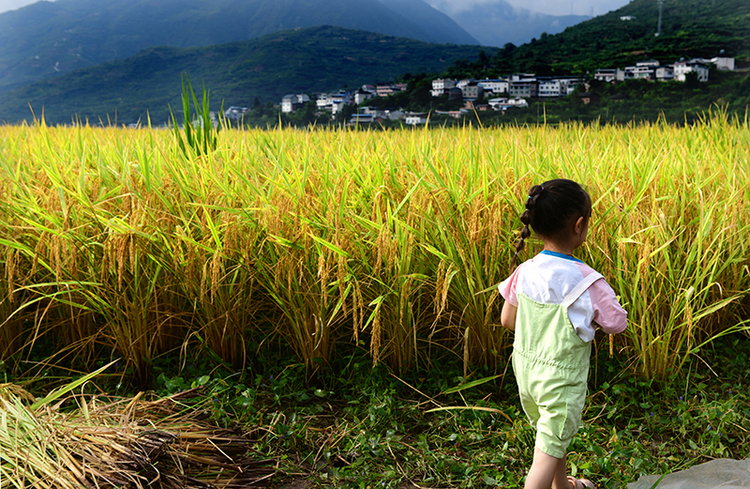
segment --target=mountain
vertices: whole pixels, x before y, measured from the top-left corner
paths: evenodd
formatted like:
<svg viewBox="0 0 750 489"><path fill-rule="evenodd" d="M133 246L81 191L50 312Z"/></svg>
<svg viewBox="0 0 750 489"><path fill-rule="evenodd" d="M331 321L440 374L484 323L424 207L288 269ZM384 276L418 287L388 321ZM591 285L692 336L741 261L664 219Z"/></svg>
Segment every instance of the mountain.
<svg viewBox="0 0 750 489"><path fill-rule="evenodd" d="M477 46L442 45L329 26L281 31L253 40L196 48L155 47L146 49L131 57L79 70L12 90L0 96L0 122L13 123L32 118L29 104L39 117L43 111L47 123L70 123L73 118L95 121L108 119L122 123L145 121L148 114L155 125L167 121L169 107L181 108L181 75L186 73L197 92L203 83L211 93L212 109L218 109L223 101L226 105L252 106L255 99L279 103L284 94L326 92L347 86L353 91L363 84L392 81L404 73L441 73L455 60L477 57L482 48Z"/></svg>
<svg viewBox="0 0 750 489"><path fill-rule="evenodd" d="M131 56L144 49L162 45L177 47L205 46L252 39L280 30L332 25L436 43L480 44L449 18L420 0L315 0L58 0L53 2L42 1L17 10L0 14L0 91L77 69Z"/></svg>
<svg viewBox="0 0 750 489"><path fill-rule="evenodd" d="M509 42L518 45L528 42L544 33L549 34L556 34L568 27L589 19L591 17L576 15L558 16L542 14L525 9L518 9L503 1L499 0L492 3L476 4L451 14L451 18L480 41L485 46L502 46Z"/></svg>
<svg viewBox="0 0 750 489"><path fill-rule="evenodd" d="M441 35L442 41L426 38L417 38L419 39L434 42L446 42L454 44L474 45L479 44L478 40L469 33L467 29L461 26L451 17L427 4L421 0L380 0L381 3L393 11L416 24L427 27L428 29L437 33L450 33L450 37L446 34Z"/></svg>
<svg viewBox="0 0 750 489"><path fill-rule="evenodd" d="M532 72L540 75L555 74L590 74L599 68L624 67L646 59L655 59L663 63L672 63L682 58L727 56L736 57L740 66L750 64L750 3L746 0L663 0L661 34L656 36L659 23L659 10L657 2L650 0L633 0L619 9L572 26L555 35L543 35L531 42L520 46L505 46L497 52L489 64L488 70L499 73Z"/></svg>

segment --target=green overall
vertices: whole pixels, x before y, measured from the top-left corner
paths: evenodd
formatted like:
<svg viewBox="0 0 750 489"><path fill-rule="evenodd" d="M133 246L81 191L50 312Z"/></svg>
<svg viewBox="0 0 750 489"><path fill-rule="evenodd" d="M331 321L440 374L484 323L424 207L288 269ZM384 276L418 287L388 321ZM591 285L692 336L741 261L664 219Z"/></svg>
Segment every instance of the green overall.
<svg viewBox="0 0 750 489"><path fill-rule="evenodd" d="M537 432L536 447L552 457L563 458L569 444L579 427L586 396L591 344L579 339L566 311L596 280L603 278L601 274L595 272L586 276L564 299L561 304L549 304L537 302L518 292L518 305L512 363L519 389L520 398L524 411Z"/></svg>

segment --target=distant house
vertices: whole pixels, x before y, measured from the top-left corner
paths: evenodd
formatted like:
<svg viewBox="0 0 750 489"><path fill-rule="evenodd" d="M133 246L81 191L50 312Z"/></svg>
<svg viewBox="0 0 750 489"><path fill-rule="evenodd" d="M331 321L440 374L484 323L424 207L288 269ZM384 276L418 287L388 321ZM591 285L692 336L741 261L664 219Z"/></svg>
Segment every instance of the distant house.
<svg viewBox="0 0 750 489"><path fill-rule="evenodd" d="M331 111L333 116L337 115L338 114L343 110L344 106L348 105L352 103L351 99L348 99L344 100L340 100L334 101L332 105L331 106Z"/></svg>
<svg viewBox="0 0 750 489"><path fill-rule="evenodd" d="M387 109L375 108L371 107L367 106L368 107L361 107L360 110L362 114L372 115L375 119L388 120L398 120L403 119L404 113L401 109L385 108Z"/></svg>
<svg viewBox="0 0 750 489"><path fill-rule="evenodd" d="M472 78L469 78L460 80L456 83L456 88L462 89L466 86L472 83L476 83L477 81L476 79Z"/></svg>
<svg viewBox="0 0 750 489"><path fill-rule="evenodd" d="M245 107L232 106L223 112L226 119L231 120L241 120L248 111L249 109Z"/></svg>
<svg viewBox="0 0 750 489"><path fill-rule="evenodd" d="M296 95L289 94L282 97L281 107L282 113L289 113L294 111L294 106L296 99Z"/></svg>
<svg viewBox="0 0 750 489"><path fill-rule="evenodd" d="M673 65L664 65L656 68L655 74L656 80L661 81L670 81L674 80L674 69Z"/></svg>
<svg viewBox="0 0 750 489"><path fill-rule="evenodd" d="M691 60L687 61L681 61L674 63L674 79L681 82L685 82L687 78L686 77L688 73L697 73L698 81L703 82L707 82L709 78L709 69L707 65L701 61L697 60Z"/></svg>
<svg viewBox="0 0 750 489"><path fill-rule="evenodd" d="M360 88L354 95L354 103L358 105L362 104L366 101L375 97L375 93L368 91L364 90L364 88Z"/></svg>
<svg viewBox="0 0 750 489"><path fill-rule="evenodd" d="M361 107L360 109L360 113L373 116L375 118L381 118L381 119L385 117L385 111L381 109L369 107L370 106L365 106L367 107Z"/></svg>
<svg viewBox="0 0 750 489"><path fill-rule="evenodd" d="M444 79L436 79L432 81L432 85L431 94L434 97L439 97L445 95L451 89L455 87L455 80L448 78Z"/></svg>
<svg viewBox="0 0 750 489"><path fill-rule="evenodd" d="M634 20L637 18L634 16L630 15L626 15L624 16L620 16L620 20L623 21L629 21Z"/></svg>
<svg viewBox="0 0 750 489"><path fill-rule="evenodd" d="M715 65L718 70L723 71L735 71L735 57L715 57L710 60L711 63Z"/></svg>
<svg viewBox="0 0 750 489"><path fill-rule="evenodd" d="M484 94L484 89L480 83L473 82L468 84L461 88L462 94L464 100L474 100L483 98Z"/></svg>
<svg viewBox="0 0 750 489"><path fill-rule="evenodd" d="M282 113L290 113L304 106L304 104L310 101L309 95L305 94L291 94L289 95L285 95L282 99L281 109Z"/></svg>
<svg viewBox="0 0 750 489"><path fill-rule="evenodd" d="M339 93L323 94L319 94L316 103L318 109L331 111L335 114L341 108L336 105L348 104L352 104L352 98L350 92L337 92Z"/></svg>
<svg viewBox="0 0 750 489"><path fill-rule="evenodd" d="M403 110L399 109L386 109L384 110L383 111L383 118L389 120L400 120L404 118L404 114Z"/></svg>
<svg viewBox="0 0 750 489"><path fill-rule="evenodd" d="M501 98L488 99L488 103L493 110L500 111L504 111L510 108L515 107L528 107L528 103L525 99L521 99L513 98L515 99Z"/></svg>
<svg viewBox="0 0 750 489"><path fill-rule="evenodd" d="M392 95L396 90L394 86L390 83L378 83L376 86L376 93L378 97L386 97Z"/></svg>
<svg viewBox="0 0 750 489"><path fill-rule="evenodd" d="M451 111L442 111L436 110L435 113L439 115L446 115L457 119L460 118L467 113L468 113L468 111L464 109L459 109L461 110Z"/></svg>
<svg viewBox="0 0 750 489"><path fill-rule="evenodd" d="M508 94L514 98L524 98L535 97L538 95L539 83L535 78L520 78L515 80L510 81Z"/></svg>
<svg viewBox="0 0 750 489"><path fill-rule="evenodd" d="M367 114L359 113L357 114L353 114L349 122L349 125L367 124L371 124L374 122L379 122L383 119L376 117L372 114Z"/></svg>
<svg viewBox="0 0 750 489"><path fill-rule="evenodd" d="M610 83L624 80L624 71L617 68L606 68L604 69L600 69L594 74L594 78L597 80Z"/></svg>
<svg viewBox="0 0 750 489"><path fill-rule="evenodd" d="M404 123L408 125L422 125L427 124L428 121L427 114L408 114L404 119Z"/></svg>
<svg viewBox="0 0 750 489"><path fill-rule="evenodd" d="M573 92L577 86L582 82L578 79L569 77L540 77L537 79L538 83L538 97L557 97L566 96Z"/></svg>
<svg viewBox="0 0 750 489"><path fill-rule="evenodd" d="M624 74L623 79L627 80L632 79L639 79L654 80L656 77L655 72L659 65L659 61L655 60L647 60L639 62L634 66L629 66L624 69Z"/></svg>
<svg viewBox="0 0 750 489"><path fill-rule="evenodd" d="M509 81L502 79L486 79L476 82L483 87L485 92L491 92L494 94L498 94L507 93L509 88Z"/></svg>

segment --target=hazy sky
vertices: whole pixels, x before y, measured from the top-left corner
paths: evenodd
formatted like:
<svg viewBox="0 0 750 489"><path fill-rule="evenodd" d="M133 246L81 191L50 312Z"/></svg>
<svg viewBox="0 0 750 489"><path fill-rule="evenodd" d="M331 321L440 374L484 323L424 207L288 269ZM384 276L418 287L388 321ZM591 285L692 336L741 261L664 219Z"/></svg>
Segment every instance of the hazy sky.
<svg viewBox="0 0 750 489"><path fill-rule="evenodd" d="M32 3L35 3L36 0L0 0L0 13L10 10L13 10Z"/></svg>
<svg viewBox="0 0 750 489"><path fill-rule="evenodd" d="M629 0L504 0L516 8L522 8L541 13L556 15L601 15L621 7L629 3ZM495 3L496 0L424 0L431 5L448 14L476 5L489 4Z"/></svg>
<svg viewBox="0 0 750 489"><path fill-rule="evenodd" d="M574 14L579 15L600 15L627 4L630 0L505 0L513 6L547 14L562 15ZM432 6L447 13L458 11L463 7L478 4L490 4L497 0L425 0ZM0 13L18 8L35 2L38 0L0 0Z"/></svg>

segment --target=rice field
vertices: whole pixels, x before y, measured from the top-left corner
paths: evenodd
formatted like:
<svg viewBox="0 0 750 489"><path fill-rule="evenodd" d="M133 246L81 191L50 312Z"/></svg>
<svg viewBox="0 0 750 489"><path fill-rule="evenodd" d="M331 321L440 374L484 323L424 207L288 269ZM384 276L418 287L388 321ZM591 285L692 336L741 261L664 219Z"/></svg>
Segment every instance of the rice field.
<svg viewBox="0 0 750 489"><path fill-rule="evenodd" d="M335 356L366 347L373 364L383 363L396 370L424 368L450 356L462 360L466 374L478 366L505 367L512 339L499 324L502 301L494 286L509 274L513 247L521 228L518 218L527 188L549 178L564 177L580 181L593 197L594 209L589 239L576 255L604 274L629 312L629 330L619 337L597 337L598 349L630 359L636 373L650 379L663 378L716 337L750 328L748 240L750 233L750 132L746 121L729 121L719 115L687 128L658 123L615 127L568 124L559 126L376 131L330 130L221 130L214 150L200 155L181 150L172 131L152 129L28 126L0 126L0 359L15 370L42 348L50 363L94 365L117 358L138 379L146 382L153 359L206 346L236 368L248 368L269 348L288 352L291 361L305 363L309 377L325 370ZM540 242L532 239L522 259L540 250Z"/></svg>

